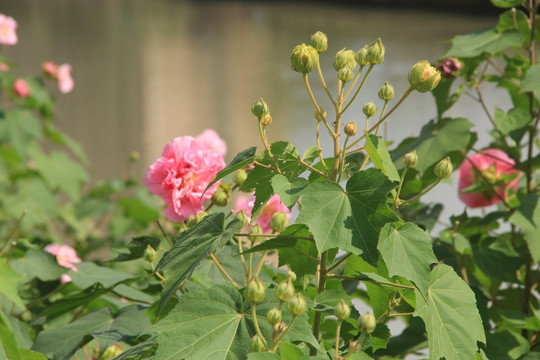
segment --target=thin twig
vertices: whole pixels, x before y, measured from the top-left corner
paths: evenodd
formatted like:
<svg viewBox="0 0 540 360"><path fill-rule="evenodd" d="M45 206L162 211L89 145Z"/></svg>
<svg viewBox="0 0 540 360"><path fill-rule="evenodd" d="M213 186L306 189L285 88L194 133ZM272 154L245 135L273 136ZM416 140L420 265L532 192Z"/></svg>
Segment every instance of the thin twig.
<svg viewBox="0 0 540 360"><path fill-rule="evenodd" d="M5 252L9 249L11 242L10 242L20 225L27 212L28 211L24 210L19 218L15 224L15 225L11 232L8 236L4 245L4 246L0 252L0 257L4 255Z"/></svg>
<svg viewBox="0 0 540 360"><path fill-rule="evenodd" d="M164 236L171 247L174 245L172 241L168 236L161 225L159 220L157 220L156 223L159 228L161 232Z"/></svg>
<svg viewBox="0 0 540 360"><path fill-rule="evenodd" d="M213 253L211 253L210 256L212 260L214 263L226 278L230 281L232 285L239 289L240 287L232 278L223 267Z"/></svg>

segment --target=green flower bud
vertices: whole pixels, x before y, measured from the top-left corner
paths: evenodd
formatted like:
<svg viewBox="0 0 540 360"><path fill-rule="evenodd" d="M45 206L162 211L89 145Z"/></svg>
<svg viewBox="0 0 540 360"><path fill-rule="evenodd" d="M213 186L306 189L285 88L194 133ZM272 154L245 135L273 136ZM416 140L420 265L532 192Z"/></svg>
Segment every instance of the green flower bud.
<svg viewBox="0 0 540 360"><path fill-rule="evenodd" d="M261 123L263 126L267 126L271 124L272 122L272 118L270 114L267 114L260 118Z"/></svg>
<svg viewBox="0 0 540 360"><path fill-rule="evenodd" d="M114 344L116 345L111 346L105 350L101 355L100 352L99 346L95 348L92 349L92 353L93 357L97 360L109 360L123 353L122 347L118 344Z"/></svg>
<svg viewBox="0 0 540 360"><path fill-rule="evenodd" d="M368 48L367 59L368 63L373 65L382 63L384 60L385 52L385 48L380 38L378 38L376 42L372 43Z"/></svg>
<svg viewBox="0 0 540 360"><path fill-rule="evenodd" d="M188 229L191 228L200 222L207 214L205 211L201 211L195 215L191 215L185 223L185 224Z"/></svg>
<svg viewBox="0 0 540 360"><path fill-rule="evenodd" d="M263 117L269 113L269 109L267 104L261 97L258 101L253 104L251 110L254 115L259 118Z"/></svg>
<svg viewBox="0 0 540 360"><path fill-rule="evenodd" d="M370 333L374 331L376 327L376 320L371 312L367 312L362 315L358 320L357 324L358 328L361 332L365 332Z"/></svg>
<svg viewBox="0 0 540 360"><path fill-rule="evenodd" d="M349 305L342 299L336 306L334 309L334 314L339 320L343 320L347 319L350 315L351 310Z"/></svg>
<svg viewBox="0 0 540 360"><path fill-rule="evenodd" d="M321 53L327 50L328 45L328 41L327 36L326 34L320 31L318 31L311 36L310 45L311 46L315 49L316 49L318 53Z"/></svg>
<svg viewBox="0 0 540 360"><path fill-rule="evenodd" d="M287 310L293 315L300 315L304 313L306 311L307 305L305 300L301 294L297 294L287 301Z"/></svg>
<svg viewBox="0 0 540 360"><path fill-rule="evenodd" d="M351 50L345 50L345 48L337 52L334 61L333 66L336 71L338 71L342 68L347 66L348 67L352 70L354 70L356 66L356 62L355 58L356 54Z"/></svg>
<svg viewBox="0 0 540 360"><path fill-rule="evenodd" d="M288 224L288 220L287 215L284 211L280 211L273 214L269 223L270 228L275 232L280 232L284 230L287 226Z"/></svg>
<svg viewBox="0 0 540 360"><path fill-rule="evenodd" d="M371 102L365 104L362 108L363 112L367 117L371 117L375 115L376 114L378 110L375 104L374 104L372 100Z"/></svg>
<svg viewBox="0 0 540 360"><path fill-rule="evenodd" d="M295 273L296 272L294 272L290 270L289 270L286 275L286 278L289 279L291 280L289 281L295 281L297 277Z"/></svg>
<svg viewBox="0 0 540 360"><path fill-rule="evenodd" d="M221 183L216 190L212 197L212 200L216 206L224 207L225 206L230 202L231 198L231 189L230 185L225 183Z"/></svg>
<svg viewBox="0 0 540 360"><path fill-rule="evenodd" d="M361 66L365 66L369 64L368 57L367 59L368 53L368 46L366 45L356 53L356 57L355 58L357 63Z"/></svg>
<svg viewBox="0 0 540 360"><path fill-rule="evenodd" d="M241 221L242 227L243 228L247 226L249 222L249 220L246 214L243 210L241 210L236 213L235 218Z"/></svg>
<svg viewBox="0 0 540 360"><path fill-rule="evenodd" d="M144 252L144 257L145 261L151 263L155 260L157 255L155 250L149 245L147 245L147 247Z"/></svg>
<svg viewBox="0 0 540 360"><path fill-rule="evenodd" d="M237 171L233 177L233 183L240 187L242 186L247 178L247 172L243 169L241 169Z"/></svg>
<svg viewBox="0 0 540 360"><path fill-rule="evenodd" d="M355 136L355 135L357 131L357 127L355 123L354 122L350 122L346 124L344 128L344 133L348 136L350 137Z"/></svg>
<svg viewBox="0 0 540 360"><path fill-rule="evenodd" d="M139 160L140 158L140 153L137 151L132 151L129 156L129 161L131 162L135 162Z"/></svg>
<svg viewBox="0 0 540 360"><path fill-rule="evenodd" d="M260 337L258 334L255 334L251 339L250 345L251 349L255 352L260 352L264 351L266 347L265 348L264 342Z"/></svg>
<svg viewBox="0 0 540 360"><path fill-rule="evenodd" d="M418 157L417 156L416 151L411 151L413 152L406 153L403 158L403 161L407 167L412 168L413 168L417 165L418 161Z"/></svg>
<svg viewBox="0 0 540 360"><path fill-rule="evenodd" d="M248 284L244 294L247 300L248 300L252 303L256 303L260 302L265 299L266 293L266 289L264 284L257 276L251 280Z"/></svg>
<svg viewBox="0 0 540 360"><path fill-rule="evenodd" d="M393 86L386 81L385 82L378 92L378 95L381 100L388 101L394 98L395 95L394 92Z"/></svg>
<svg viewBox="0 0 540 360"><path fill-rule="evenodd" d="M324 110L322 106L319 107L320 111L315 110L314 115L315 119L317 119L319 121L325 120L327 118L327 114L325 110Z"/></svg>
<svg viewBox="0 0 540 360"><path fill-rule="evenodd" d="M281 310L280 310L275 307L268 311L267 316L267 320L271 325L275 325L280 323L282 318L282 315Z"/></svg>
<svg viewBox="0 0 540 360"><path fill-rule="evenodd" d="M295 289L291 279L289 278L279 283L274 292L275 296L278 300L282 302L286 302L293 297L295 293Z"/></svg>
<svg viewBox="0 0 540 360"><path fill-rule="evenodd" d="M319 60L319 56L317 50L310 46L303 44L296 46L293 50L291 57L292 70L303 73L308 73L316 69Z"/></svg>
<svg viewBox="0 0 540 360"><path fill-rule="evenodd" d="M435 166L434 171L436 176L440 179L446 179L450 177L452 173L453 169L453 166L451 161L449 157L446 157L446 158L442 160Z"/></svg>
<svg viewBox="0 0 540 360"><path fill-rule="evenodd" d="M338 74L338 79L344 82L347 82L352 80L354 76L354 71L352 70L347 66L346 66L339 69Z"/></svg>
<svg viewBox="0 0 540 360"><path fill-rule="evenodd" d="M439 82L441 78L440 72L427 61L423 60L415 64L410 71L408 75L408 80L412 88L420 92L427 92L432 90L436 87Z"/></svg>
<svg viewBox="0 0 540 360"><path fill-rule="evenodd" d="M258 235L262 234L264 232L259 224L254 224L256 225L251 226L249 230L249 234ZM256 236L248 236L249 240L253 242L257 241L260 239Z"/></svg>

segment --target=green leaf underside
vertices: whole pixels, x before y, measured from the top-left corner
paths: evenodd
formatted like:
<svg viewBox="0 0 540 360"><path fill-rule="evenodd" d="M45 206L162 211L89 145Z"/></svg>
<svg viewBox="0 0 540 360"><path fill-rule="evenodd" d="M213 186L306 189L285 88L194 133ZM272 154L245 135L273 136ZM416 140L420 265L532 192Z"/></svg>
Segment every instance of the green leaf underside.
<svg viewBox="0 0 540 360"><path fill-rule="evenodd" d="M318 181L309 185L304 191L302 208L296 222L306 224L313 235L319 252L325 251L332 248L338 248L362 255L368 262L375 263L377 259L377 243L380 229L386 222L400 221L396 214L392 212L386 203L386 195L396 187L396 183L392 182L378 169L369 169L355 174L347 181L346 192L336 183L325 180Z"/></svg>
<svg viewBox="0 0 540 360"><path fill-rule="evenodd" d="M205 190L205 192L215 183L224 177L250 164L254 162L256 150L255 145L238 153L228 165L223 169L217 173L213 181L209 184Z"/></svg>
<svg viewBox="0 0 540 360"><path fill-rule="evenodd" d="M430 264L438 262L433 252L430 235L412 223L406 223L398 228L393 224L386 224L381 231L379 241L378 248L391 276L402 276L414 283L424 295L428 286L428 278L430 271Z"/></svg>
<svg viewBox="0 0 540 360"><path fill-rule="evenodd" d="M489 27L491 28L483 29L469 34L454 36L452 43L453 43L452 48L443 56L446 57L450 56L463 57L472 57L480 55L483 53L495 54L509 47L521 46L522 38L521 33L517 30L513 30L502 33L498 33L494 27Z"/></svg>
<svg viewBox="0 0 540 360"><path fill-rule="evenodd" d="M236 233L241 229L241 224L240 220L233 220L225 227L225 213L216 213L208 215L200 222L192 228L185 231L175 242L174 246L164 254L155 271L166 271L166 280L160 303L160 311L168 300L174 293L181 282L190 277L197 266L216 249L223 246Z"/></svg>
<svg viewBox="0 0 540 360"><path fill-rule="evenodd" d="M442 264L435 267L429 275L429 284L426 301L416 289L416 306L415 316L420 316L424 321L428 335L428 342L430 354L430 358L435 359L445 358L447 360L473 359L477 350L477 342L486 343L482 322L476 306L476 299L472 291L450 266Z"/></svg>
<svg viewBox="0 0 540 360"><path fill-rule="evenodd" d="M157 359L213 360L238 359L245 358L250 351L249 345L251 337L255 334L252 315L251 306L236 289L224 285L199 290L183 295L174 309L170 312L168 316L154 326L158 348L156 352ZM313 337L305 314L297 318L292 328L284 339L289 342L296 341L304 341L317 347L317 343ZM257 305L257 313L258 323L264 336L270 341L271 329L265 318L268 311L273 307L278 305L277 300L271 296L267 296L267 300ZM285 323L290 322L290 316L287 312L283 312Z"/></svg>
<svg viewBox="0 0 540 360"><path fill-rule="evenodd" d="M528 194L522 201L519 207L510 218L511 223L521 228L524 234L524 238L527 243L533 259L536 262L540 262L540 195L536 194Z"/></svg>
<svg viewBox="0 0 540 360"><path fill-rule="evenodd" d="M306 178L298 178L292 181L291 181L285 176L281 174L277 174L272 177L271 183L272 183L273 192L279 195L281 200L285 206L289 208L293 206L301 195L303 189L307 186L308 182Z"/></svg>

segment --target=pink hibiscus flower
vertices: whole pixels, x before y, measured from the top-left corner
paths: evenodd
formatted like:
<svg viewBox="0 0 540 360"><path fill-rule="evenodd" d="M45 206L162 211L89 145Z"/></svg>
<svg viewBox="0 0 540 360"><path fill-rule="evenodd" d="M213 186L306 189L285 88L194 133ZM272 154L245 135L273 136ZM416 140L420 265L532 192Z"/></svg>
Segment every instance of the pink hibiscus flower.
<svg viewBox="0 0 540 360"><path fill-rule="evenodd" d="M26 81L22 79L19 79L14 82L13 86L13 90L16 96L20 98L27 98L30 94L31 92Z"/></svg>
<svg viewBox="0 0 540 360"><path fill-rule="evenodd" d="M10 69L8 64L4 62L0 62L0 71L3 72L8 72L9 70Z"/></svg>
<svg viewBox="0 0 540 360"><path fill-rule="evenodd" d="M506 190L509 188L517 189L519 179L519 175L513 179L506 183L499 183L503 180L501 174L511 175L519 172L513 168L515 162L509 156L499 149L488 149L471 156L466 159L458 170L459 186L458 184L459 197L466 205L472 208L483 207L493 205L506 198ZM484 182L486 179L494 188L496 194L490 189L482 192L466 193L461 192L475 183Z"/></svg>
<svg viewBox="0 0 540 360"><path fill-rule="evenodd" d="M225 167L225 163L221 154L209 148L201 141L189 136L176 138L167 144L162 152L162 156L151 165L145 176L145 184L152 193L162 197L164 202L168 205L165 211L166 216L170 221L181 222L187 220L190 215L194 215L200 211L204 210L204 202L210 199L216 190L218 183L214 184L203 196L203 192L219 171Z"/></svg>
<svg viewBox="0 0 540 360"><path fill-rule="evenodd" d="M53 244L45 246L44 250L55 256L59 265L72 270L78 272L78 270L74 263L80 263L81 259L77 256L76 252L72 247L65 245ZM71 281L71 277L67 274L63 274L60 279L61 283L66 283Z"/></svg>
<svg viewBox="0 0 540 360"><path fill-rule="evenodd" d="M57 66L54 62L48 61L47 61L42 64L42 66L43 72L48 76L55 78L57 77Z"/></svg>
<svg viewBox="0 0 540 360"><path fill-rule="evenodd" d="M16 33L17 23L12 17L7 16L3 14L0 14L0 44L5 45L14 45L18 43L18 38Z"/></svg>
<svg viewBox="0 0 540 360"><path fill-rule="evenodd" d="M225 156L227 149L226 143L220 138L216 131L212 129L206 129L200 134L195 138L202 142L205 146L211 150L216 152L222 156Z"/></svg>
<svg viewBox="0 0 540 360"><path fill-rule="evenodd" d="M71 74L72 68L70 64L64 64L57 67L56 71L56 75L59 89L61 93L68 93L72 91L74 86L74 82Z"/></svg>
<svg viewBox="0 0 540 360"><path fill-rule="evenodd" d="M272 232L270 225L270 221L273 215L278 212L282 211L286 213L288 220L291 216L291 213L287 207L282 203L278 194L274 194L265 205L261 212L259 216L254 222L254 224L259 224L264 232L262 233L267 233ZM254 195L249 198L243 197L238 198L236 204L235 213L236 213L242 210L248 217L249 221L251 221L251 215L255 200Z"/></svg>

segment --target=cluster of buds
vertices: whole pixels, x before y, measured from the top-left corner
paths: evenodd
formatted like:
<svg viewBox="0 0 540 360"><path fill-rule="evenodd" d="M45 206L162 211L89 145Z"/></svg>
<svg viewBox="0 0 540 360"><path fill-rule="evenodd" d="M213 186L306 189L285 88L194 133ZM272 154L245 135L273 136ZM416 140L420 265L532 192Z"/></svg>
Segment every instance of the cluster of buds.
<svg viewBox="0 0 540 360"><path fill-rule="evenodd" d="M218 206L223 207L228 205L231 199L232 189L231 185L226 183L220 183L220 184L216 190L212 197L212 200L216 206Z"/></svg>
<svg viewBox="0 0 540 360"><path fill-rule="evenodd" d="M272 118L269 111L269 108L266 102L261 98L259 100L252 105L252 112L259 120L263 126L267 126L271 124L272 122Z"/></svg>

